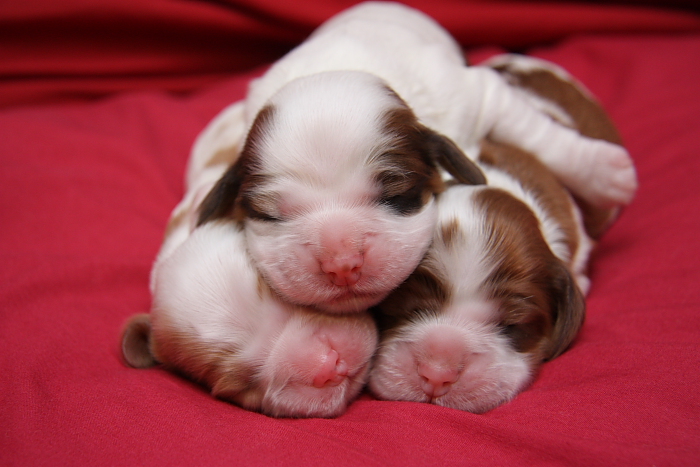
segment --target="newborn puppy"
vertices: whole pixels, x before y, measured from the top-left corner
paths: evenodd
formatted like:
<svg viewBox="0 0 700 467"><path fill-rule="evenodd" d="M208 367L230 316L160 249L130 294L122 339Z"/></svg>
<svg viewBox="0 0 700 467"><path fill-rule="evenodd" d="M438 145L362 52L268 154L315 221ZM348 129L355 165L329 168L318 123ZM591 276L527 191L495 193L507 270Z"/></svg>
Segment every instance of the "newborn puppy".
<svg viewBox="0 0 700 467"><path fill-rule="evenodd" d="M370 390L380 399L420 401L477 413L485 412L511 399L528 385L542 362L557 357L569 346L583 323L585 310L584 295L590 286L585 267L595 238L599 236L612 219L614 210L595 208L583 213L552 172L534 156L517 148L485 139L482 144L479 161L488 181L487 187L451 186L439 199L437 225L432 246L414 273L376 309L382 336L369 381ZM608 119L588 121L600 117L602 110L576 83L561 78L556 69L545 62L519 57L501 57L502 72L523 76L536 70L538 75L526 89L565 115L567 121L583 132L592 133L589 125L612 125ZM551 95L536 92L538 83L546 82ZM616 135L614 128L610 127L596 134ZM578 98L552 100L552 95Z"/></svg>
<svg viewBox="0 0 700 467"><path fill-rule="evenodd" d="M332 313L357 312L379 303L413 271L430 245L436 218L435 196L445 189L439 169L444 169L462 184L483 184L483 176L463 152L478 154L478 143L486 136L532 151L564 175L580 173L580 161L593 159L597 168L628 161L627 153L619 146L587 138L555 122L514 91L497 72L487 67L466 68L459 46L438 24L415 10L393 3L366 3L350 9L327 22L305 42L275 64L263 77L253 83L244 104L245 142L234 163L203 201L197 225L225 219L242 225L252 260L268 284L286 301ZM217 118L214 124L220 131L207 129L198 143L193 171L202 166L196 160L229 151L226 118ZM628 200L635 179L632 171L632 180L623 180L621 189L601 189L589 184L575 184L586 198L602 204ZM570 158L562 165L562 152Z"/></svg>
<svg viewBox="0 0 700 467"><path fill-rule="evenodd" d="M151 291L154 300L151 313L135 315L127 324L122 335L122 351L125 361L133 367L144 368L162 363L165 368L185 375L207 386L214 396L233 402L245 408L274 416L305 417L333 417L341 414L360 391L366 378L368 363L377 345L377 328L367 313L344 316L323 315L282 301L268 288L251 262L246 249L244 234L231 222L211 222L197 228L198 206L240 151L245 130L242 105L233 105L210 126L194 147L187 174L185 196L172 213L161 248L151 273ZM214 138L227 140L228 151L210 153L200 144Z"/></svg>
<svg viewBox="0 0 700 467"><path fill-rule="evenodd" d="M324 315L282 302L261 280L247 256L243 234L231 223L213 222L194 230L186 240L158 260L153 271L153 306L150 314L136 315L127 323L122 340L123 355L129 365L142 368L160 363L169 369L183 374L207 386L214 396L233 402L244 408L279 417L334 417L340 415L363 388L370 360L377 344L376 327L367 313L360 313L347 316Z"/></svg>

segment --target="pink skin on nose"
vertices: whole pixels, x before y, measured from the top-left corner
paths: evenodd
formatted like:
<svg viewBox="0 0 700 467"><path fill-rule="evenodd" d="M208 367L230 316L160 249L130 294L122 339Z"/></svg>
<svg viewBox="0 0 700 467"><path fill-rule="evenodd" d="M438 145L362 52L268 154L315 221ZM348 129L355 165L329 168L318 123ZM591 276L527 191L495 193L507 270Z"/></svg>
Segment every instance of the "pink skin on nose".
<svg viewBox="0 0 700 467"><path fill-rule="evenodd" d="M321 231L320 240L321 251L318 258L321 269L334 285L350 287L356 284L360 279L364 262L362 234L355 229L349 221L335 218L332 222L328 222Z"/></svg>
<svg viewBox="0 0 700 467"><path fill-rule="evenodd" d="M427 396L432 398L442 396L448 393L452 384L458 380L460 375L460 370L454 368L428 364L420 364L418 368L418 372L421 377L421 388Z"/></svg>
<svg viewBox="0 0 700 467"><path fill-rule="evenodd" d="M465 344L461 335L453 329L446 327L437 327L426 334L419 343L414 353L417 365L417 372L421 379L420 384L423 391L426 395L432 398L443 396L449 392L453 384L458 381L465 365L468 365Z"/></svg>
<svg viewBox="0 0 700 467"><path fill-rule="evenodd" d="M313 386L319 388L330 386L336 386L343 382L348 373L348 368L346 363L340 359L339 354L334 349L330 349L323 361L313 381Z"/></svg>
<svg viewBox="0 0 700 467"><path fill-rule="evenodd" d="M361 276L361 268L364 262L362 254L351 254L353 255L338 256L332 257L321 261L321 269L329 278L334 285L339 286L351 286L356 284L359 280Z"/></svg>

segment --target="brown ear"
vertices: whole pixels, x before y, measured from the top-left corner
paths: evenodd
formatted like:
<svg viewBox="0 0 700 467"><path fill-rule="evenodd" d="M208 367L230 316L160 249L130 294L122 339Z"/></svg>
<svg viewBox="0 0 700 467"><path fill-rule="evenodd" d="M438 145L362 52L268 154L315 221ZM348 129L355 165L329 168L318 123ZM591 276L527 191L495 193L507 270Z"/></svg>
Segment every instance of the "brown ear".
<svg viewBox="0 0 700 467"><path fill-rule="evenodd" d="M146 314L138 314L131 317L128 321L122 333L121 344L123 358L127 364L135 368L146 368L154 366L158 363L150 352L150 336L151 332L150 315Z"/></svg>
<svg viewBox="0 0 700 467"><path fill-rule="evenodd" d="M203 200L198 209L199 213L197 224L199 226L208 222L230 216L234 213L234 209L236 205L243 178L243 165L241 161L246 158L241 157L226 172L213 187Z"/></svg>
<svg viewBox="0 0 700 467"><path fill-rule="evenodd" d="M241 206L240 196L243 183L246 179L252 186L257 182L250 172L256 164L256 147L259 142L269 130L274 113L274 107L268 104L258 113L248 134L241 154L235 162L214 186L204 199L199 208L198 226L210 221L230 217L240 221L245 217L245 213Z"/></svg>
<svg viewBox="0 0 700 467"><path fill-rule="evenodd" d="M465 154L452 140L436 132L426 129L426 142L428 146L428 150L432 158L458 181L463 184L474 185L481 185L486 184L486 179L480 168L472 161Z"/></svg>
<svg viewBox="0 0 700 467"><path fill-rule="evenodd" d="M554 323L549 345L545 354L545 359L550 360L555 358L564 352L575 338L582 326L585 318L585 299L568 269L560 260L552 264L552 288Z"/></svg>

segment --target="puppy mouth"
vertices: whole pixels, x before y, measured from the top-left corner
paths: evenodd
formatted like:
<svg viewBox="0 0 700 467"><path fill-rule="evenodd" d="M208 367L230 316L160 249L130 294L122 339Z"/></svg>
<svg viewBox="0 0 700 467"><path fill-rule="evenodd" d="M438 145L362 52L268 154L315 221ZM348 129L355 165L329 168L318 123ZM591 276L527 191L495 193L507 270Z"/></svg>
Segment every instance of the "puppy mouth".
<svg viewBox="0 0 700 467"><path fill-rule="evenodd" d="M385 293L369 292L361 292L345 288L345 289L336 294L324 301L324 307L330 310L347 311L363 311L372 306L380 302L386 294Z"/></svg>

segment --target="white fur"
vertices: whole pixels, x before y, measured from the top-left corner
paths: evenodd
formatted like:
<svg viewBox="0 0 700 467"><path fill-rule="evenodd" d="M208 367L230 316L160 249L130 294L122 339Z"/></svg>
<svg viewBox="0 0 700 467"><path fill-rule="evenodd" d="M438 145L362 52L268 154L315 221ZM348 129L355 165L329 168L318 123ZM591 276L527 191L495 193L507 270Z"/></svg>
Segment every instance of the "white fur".
<svg viewBox="0 0 700 467"><path fill-rule="evenodd" d="M220 391L219 382L209 380L207 374L212 371L211 356L223 356L228 363L221 372L222 379L244 368L243 375L236 378L249 378L249 390L237 394L223 393L224 397L250 409L276 416L311 417L331 417L339 415L362 389L370 359L376 347L376 329L368 315L334 316L320 314L282 302L266 288L260 288L257 275L248 258L243 234L232 224L213 222L198 228L168 255L159 259L153 271L152 339L156 349L172 345L173 332L187 336L186 346L154 357L196 379L211 385L215 395ZM202 348L206 357L197 357Z"/></svg>

